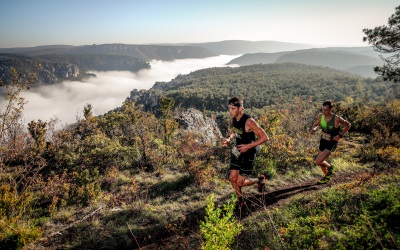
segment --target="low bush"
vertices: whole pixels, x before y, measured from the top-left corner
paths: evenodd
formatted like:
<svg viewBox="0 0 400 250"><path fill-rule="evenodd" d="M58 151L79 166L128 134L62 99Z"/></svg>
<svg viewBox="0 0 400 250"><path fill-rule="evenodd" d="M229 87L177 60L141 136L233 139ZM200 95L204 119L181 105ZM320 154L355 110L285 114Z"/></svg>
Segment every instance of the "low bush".
<svg viewBox="0 0 400 250"><path fill-rule="evenodd" d="M214 198L214 194L211 194L207 199L206 215L205 220L200 222L200 228L202 235L204 238L201 248L207 250L229 250L234 241L235 237L242 231L243 227L234 217L234 210L237 200L233 195L231 199L227 204L224 204L222 211L219 207L215 207Z"/></svg>

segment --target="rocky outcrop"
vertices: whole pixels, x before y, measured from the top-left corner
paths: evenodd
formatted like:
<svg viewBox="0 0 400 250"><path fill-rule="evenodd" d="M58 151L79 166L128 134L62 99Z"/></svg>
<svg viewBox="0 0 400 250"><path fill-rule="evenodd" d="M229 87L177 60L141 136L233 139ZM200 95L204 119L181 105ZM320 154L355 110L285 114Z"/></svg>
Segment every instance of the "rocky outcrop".
<svg viewBox="0 0 400 250"><path fill-rule="evenodd" d="M51 84L60 82L64 80L74 80L78 78L81 74L79 68L75 65L65 62L56 62L44 61L37 58L20 55L8 54L0 54L0 79L6 84L11 83L13 75L12 70L13 68L16 69L17 73L21 75L26 79L31 79L31 84Z"/></svg>
<svg viewBox="0 0 400 250"><path fill-rule="evenodd" d="M0 79L7 84L11 83L12 75L12 68L16 69L19 75L20 73L27 78L34 75L34 82L39 85L44 84L50 84L59 83L65 80L80 80L91 74L87 71L94 70L106 71L113 70L127 70L132 72L136 72L142 69L150 68L150 64L143 60L128 56L118 55L55 55L29 56L17 54L0 54Z"/></svg>
<svg viewBox="0 0 400 250"><path fill-rule="evenodd" d="M130 96L129 99L133 101L137 104L143 105L143 110L148 111L150 110L158 116L159 115L160 115L158 111L159 107L159 101L161 94L156 91L151 91L134 89L130 92Z"/></svg>
<svg viewBox="0 0 400 250"><path fill-rule="evenodd" d="M205 116L202 112L196 109L192 108L176 108L174 114L174 118L178 123L180 128L184 131L190 133L195 133L198 137L199 143L215 145L222 138L222 134L215 119L210 118ZM159 102L162 91L156 89L148 90L139 90L135 89L131 91L129 99L133 101L138 105L142 106L143 110L153 112L158 118L161 114L159 107Z"/></svg>
<svg viewBox="0 0 400 250"><path fill-rule="evenodd" d="M197 134L199 142L204 144L215 145L222 139L222 135L217 125L216 121L209 117L204 116L204 115L201 111L191 108L189 109L177 109L175 113L175 117L181 129L183 129L188 132Z"/></svg>
<svg viewBox="0 0 400 250"><path fill-rule="evenodd" d="M38 70L39 72L37 75L37 79L39 83L50 84L57 83L62 81L66 79L76 79L79 75L79 68L75 65L70 64L66 63L41 63L39 68L38 66Z"/></svg>
<svg viewBox="0 0 400 250"><path fill-rule="evenodd" d="M74 80L78 78L81 74L79 68L75 65L69 63L63 62L56 62L44 61L37 58L30 57L21 55L5 54L0 54L0 78L5 84L9 84L12 80L13 75L12 72L12 68L16 69L18 74L20 74L27 79L32 79L31 84L52 84L60 82L64 80Z"/></svg>

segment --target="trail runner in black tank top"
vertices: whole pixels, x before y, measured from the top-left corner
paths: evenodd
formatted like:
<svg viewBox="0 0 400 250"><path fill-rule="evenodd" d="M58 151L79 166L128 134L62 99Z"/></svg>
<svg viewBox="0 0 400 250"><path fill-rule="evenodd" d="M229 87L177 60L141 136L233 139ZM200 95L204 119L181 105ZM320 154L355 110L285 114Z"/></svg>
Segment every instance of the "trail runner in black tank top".
<svg viewBox="0 0 400 250"><path fill-rule="evenodd" d="M257 184L260 192L261 192L265 181L265 176L261 176L258 178L250 178L251 172L256 151L256 147L268 141L269 137L261 127L257 124L255 120L248 115L244 113L243 103L237 96L229 100L229 113L232 119L232 129L229 137L222 141L222 146L227 146L231 140L236 140L236 143L232 150L231 155L230 175L229 179L237 197L240 205L243 203L243 195L241 187Z"/></svg>

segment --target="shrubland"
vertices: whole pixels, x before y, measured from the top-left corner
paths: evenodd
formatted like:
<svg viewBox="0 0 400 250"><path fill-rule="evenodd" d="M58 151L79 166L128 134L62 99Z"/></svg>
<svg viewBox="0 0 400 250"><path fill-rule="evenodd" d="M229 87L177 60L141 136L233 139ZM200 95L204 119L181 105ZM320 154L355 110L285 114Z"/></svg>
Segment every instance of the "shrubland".
<svg viewBox="0 0 400 250"><path fill-rule="evenodd" d="M2 105L0 126L0 249L29 248L78 248L91 249L100 247L109 249L122 248L138 248L157 243L168 249L187 248L195 250L212 242L213 229L220 231L218 224L224 222L225 233L234 240L239 249L261 249L265 247L290 249L301 248L325 249L330 248L396 248L400 245L399 222L400 216L398 198L399 193L400 111L400 100L392 97L384 102L369 102L363 99L348 98L340 103L335 111L353 124L352 129L333 156L339 174L365 173L359 178L307 196L295 196L283 206L273 210L261 209L242 220L233 217L230 200L232 190L226 178L229 161L228 150L217 145L200 144L194 133L184 133L173 117L175 99L165 96L160 99L160 117L144 110L137 103L127 100L120 107L101 116L94 116L90 103L83 108L83 118L60 130L54 130L54 121L31 121L25 130L20 118L25 100L18 95L28 82L16 73L12 84L5 86L7 94ZM311 136L308 132L320 108L320 100L300 98L262 107L249 107L245 110L255 118L271 139L260 151L255 166L255 172L267 174L269 189L319 179L323 173L314 164L318 135ZM228 114L214 113L225 124L229 122ZM249 196L255 192L249 187L244 190ZM220 243L229 246L232 242ZM378 174L387 170L389 174Z"/></svg>

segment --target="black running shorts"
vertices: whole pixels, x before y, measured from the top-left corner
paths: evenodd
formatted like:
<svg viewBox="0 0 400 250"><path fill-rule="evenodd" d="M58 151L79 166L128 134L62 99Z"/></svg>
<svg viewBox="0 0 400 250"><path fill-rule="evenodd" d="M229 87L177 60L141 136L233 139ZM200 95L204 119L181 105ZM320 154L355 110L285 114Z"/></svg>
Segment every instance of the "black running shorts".
<svg viewBox="0 0 400 250"><path fill-rule="evenodd" d="M241 154L237 159L232 153L231 156L231 162L229 171L230 170L239 170L239 174L242 175L246 175L251 176L253 169L254 161L256 154Z"/></svg>
<svg viewBox="0 0 400 250"><path fill-rule="evenodd" d="M319 149L320 151L324 151L325 149L331 151L329 152L334 152L337 146L338 141L332 140L329 141L321 138L320 140Z"/></svg>

